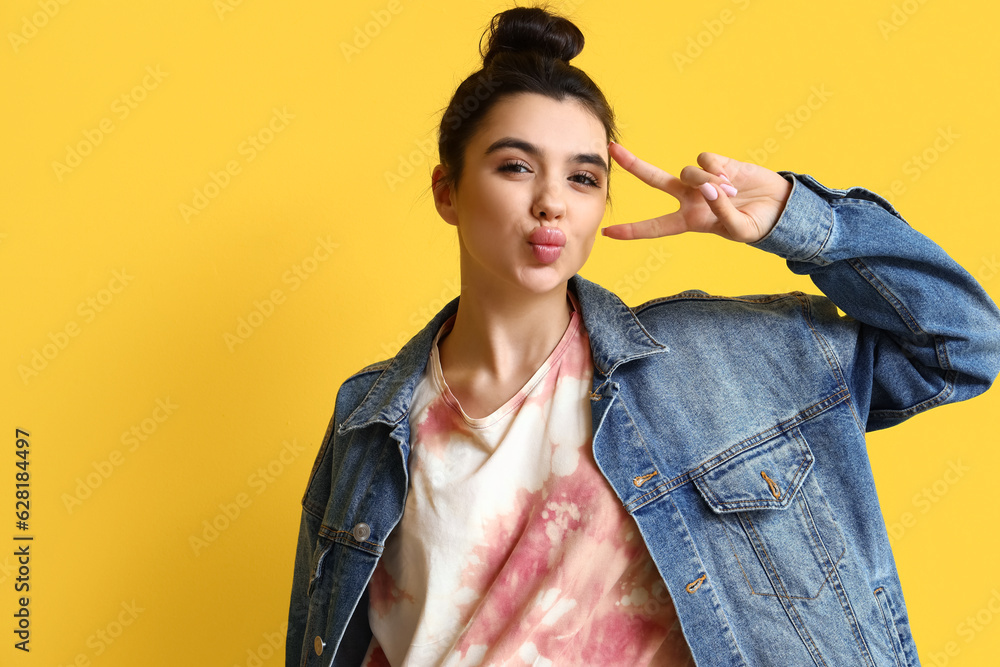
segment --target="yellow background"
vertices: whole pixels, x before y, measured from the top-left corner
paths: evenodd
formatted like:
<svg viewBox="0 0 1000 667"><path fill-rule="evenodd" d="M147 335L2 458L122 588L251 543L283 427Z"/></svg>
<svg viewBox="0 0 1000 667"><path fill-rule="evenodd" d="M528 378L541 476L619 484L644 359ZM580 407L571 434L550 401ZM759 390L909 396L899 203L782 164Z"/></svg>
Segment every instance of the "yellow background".
<svg viewBox="0 0 1000 667"><path fill-rule="evenodd" d="M362 365L395 353L458 290L455 230L437 217L427 192L437 121L456 84L478 65L477 40L490 17L511 3L467 0L281 3L252 0L169 2L9 0L0 7L3 158L0 162L0 277L3 287L0 479L0 661L5 665L280 665L301 495L341 381ZM995 3L859 0L825 3L745 0L680 3L576 0L552 3L576 18L588 41L576 63L600 84L620 115L623 145L675 174L705 149L746 160L766 149L765 167L810 173L831 187L865 186L888 196L912 225L934 239L997 296L1000 246L994 205L1000 9ZM1000 455L993 417L1000 405L997 391L967 403L944 407L868 439L885 520L899 529L893 543L915 637L925 665L992 665L1000 651L1000 585L994 497ZM620 292L630 305L693 287L729 295L816 289L771 255L714 237L691 235L630 243L599 238L583 275ZM31 654L13 649L15 427L31 432ZM607 223L641 219L675 209L671 197L650 191L618 168ZM198 190L208 205L185 221L180 205L194 206ZM80 143L85 154L69 171L57 168ZM258 323L234 344L241 318ZM665 266L649 271L657 252L670 256ZM959 478L946 474L951 463L969 468ZM250 136L261 142L251 161Z"/></svg>

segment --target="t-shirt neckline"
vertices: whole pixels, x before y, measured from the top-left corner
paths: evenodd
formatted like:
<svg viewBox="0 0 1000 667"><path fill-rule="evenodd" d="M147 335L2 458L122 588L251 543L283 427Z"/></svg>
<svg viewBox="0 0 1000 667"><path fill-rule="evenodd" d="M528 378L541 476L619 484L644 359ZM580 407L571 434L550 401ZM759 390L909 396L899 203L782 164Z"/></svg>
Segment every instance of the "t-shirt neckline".
<svg viewBox="0 0 1000 667"><path fill-rule="evenodd" d="M438 344L441 337L453 327L456 315L452 315L442 324L434 338L431 348L430 364L431 378L436 390L440 391L451 408L456 411L471 428L486 428L499 422L520 406L538 383L552 368L566 351L579 330L581 321L578 302L570 290L567 290L567 296L571 304L570 320L561 338L553 350L521 388L501 406L487 416L476 418L469 416L464 410L446 382L440 360Z"/></svg>

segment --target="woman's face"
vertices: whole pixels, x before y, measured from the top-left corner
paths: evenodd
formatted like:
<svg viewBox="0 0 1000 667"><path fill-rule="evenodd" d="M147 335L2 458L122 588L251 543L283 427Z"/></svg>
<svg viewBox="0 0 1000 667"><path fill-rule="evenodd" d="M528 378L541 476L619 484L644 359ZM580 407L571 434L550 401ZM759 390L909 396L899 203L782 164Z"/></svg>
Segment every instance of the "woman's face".
<svg viewBox="0 0 1000 667"><path fill-rule="evenodd" d="M569 99L558 101L534 93L520 93L502 98L488 113L466 147L464 167L457 188L442 184L435 192L436 207L444 220L458 227L463 283L503 289L513 287L539 294L557 288L580 269L588 257L605 210L607 192L608 144L603 124L579 102ZM443 172L439 164L433 177L436 182Z"/></svg>

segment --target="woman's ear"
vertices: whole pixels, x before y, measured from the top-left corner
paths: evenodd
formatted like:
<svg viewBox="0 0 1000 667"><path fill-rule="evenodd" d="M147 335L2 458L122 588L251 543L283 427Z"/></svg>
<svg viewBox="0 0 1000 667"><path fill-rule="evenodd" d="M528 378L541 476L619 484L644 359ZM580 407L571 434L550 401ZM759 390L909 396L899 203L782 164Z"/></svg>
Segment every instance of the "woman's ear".
<svg viewBox="0 0 1000 667"><path fill-rule="evenodd" d="M432 175L432 190L436 208L439 214L447 223L457 226L458 219L453 200L454 190L452 184L446 177L447 173L443 166L439 164L434 168Z"/></svg>

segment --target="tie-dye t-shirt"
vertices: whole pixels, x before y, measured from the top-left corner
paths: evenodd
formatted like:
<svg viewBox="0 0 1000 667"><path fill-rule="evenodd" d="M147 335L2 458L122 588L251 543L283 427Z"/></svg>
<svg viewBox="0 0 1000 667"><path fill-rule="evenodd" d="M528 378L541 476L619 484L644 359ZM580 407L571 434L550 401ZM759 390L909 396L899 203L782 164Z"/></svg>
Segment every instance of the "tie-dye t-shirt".
<svg viewBox="0 0 1000 667"><path fill-rule="evenodd" d="M410 487L401 524L392 533L370 583L369 621L374 635L363 666L598 665L694 665L671 600L635 524L599 470L593 458L590 394L593 368L587 333L575 309L566 331L552 353L518 393L487 417L471 418L462 409L445 382L436 344L454 323L454 316L437 333L425 375L415 389L411 412Z"/></svg>

